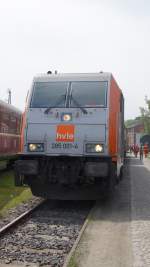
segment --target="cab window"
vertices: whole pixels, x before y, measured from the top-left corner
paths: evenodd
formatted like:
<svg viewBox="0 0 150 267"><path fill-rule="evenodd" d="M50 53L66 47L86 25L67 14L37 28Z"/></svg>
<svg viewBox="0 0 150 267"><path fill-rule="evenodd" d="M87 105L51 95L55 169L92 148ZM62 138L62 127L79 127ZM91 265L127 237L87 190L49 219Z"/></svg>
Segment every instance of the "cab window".
<svg viewBox="0 0 150 267"><path fill-rule="evenodd" d="M83 107L105 107L106 105L106 97L108 84L106 81L90 82L84 81L86 82L72 82L71 85L71 94L70 107L77 107L77 105Z"/></svg>

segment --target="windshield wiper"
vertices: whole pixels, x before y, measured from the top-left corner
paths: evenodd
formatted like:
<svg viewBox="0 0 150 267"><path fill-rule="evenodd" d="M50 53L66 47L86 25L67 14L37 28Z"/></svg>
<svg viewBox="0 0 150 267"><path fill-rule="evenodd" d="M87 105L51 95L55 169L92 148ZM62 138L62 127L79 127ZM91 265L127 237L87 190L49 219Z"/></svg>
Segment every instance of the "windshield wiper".
<svg viewBox="0 0 150 267"><path fill-rule="evenodd" d="M56 102L54 106L51 106L47 108L44 112L46 114L50 113L49 112L52 108L56 108L59 104L61 104L63 100L65 100L66 95L61 95L57 102Z"/></svg>
<svg viewBox="0 0 150 267"><path fill-rule="evenodd" d="M84 114L87 114L88 113L86 109L83 107L81 107L79 103L71 96L71 99L77 107L81 109Z"/></svg>

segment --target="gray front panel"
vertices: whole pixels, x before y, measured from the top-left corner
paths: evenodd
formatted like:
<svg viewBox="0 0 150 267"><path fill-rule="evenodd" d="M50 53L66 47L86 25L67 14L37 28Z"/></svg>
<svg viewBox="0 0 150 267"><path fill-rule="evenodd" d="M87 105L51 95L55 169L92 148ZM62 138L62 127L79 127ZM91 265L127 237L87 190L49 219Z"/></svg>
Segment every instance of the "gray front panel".
<svg viewBox="0 0 150 267"><path fill-rule="evenodd" d="M46 154L59 154L57 153L64 154L84 154L84 144L87 142L95 141L96 142L105 143L105 136L106 134L105 129L105 125L75 125L74 130L74 142L70 141L65 142L65 141L59 142L61 141L57 141L56 137L57 133L57 125L54 125L42 124L42 128L40 124L31 124L29 125L28 126L28 132L27 139L29 143L35 142L39 143L44 142L46 151L45 150Z"/></svg>
<svg viewBox="0 0 150 267"><path fill-rule="evenodd" d="M84 114L80 109L76 108L72 109L54 109L48 114L44 114L44 109L31 109L28 114L27 139L27 143L33 143L35 142L44 143L45 147L45 154L50 155L74 155L74 156L86 154L85 149L85 143L101 143L105 145L105 149L104 154L108 153L107 152L107 109L101 108L93 108L87 109L88 113ZM68 141L70 140L64 141L57 140L57 133L58 125L72 125L74 128L74 140ZM62 114L67 112L72 114L72 120L69 122L62 122ZM26 153L27 151L27 145L26 147Z"/></svg>

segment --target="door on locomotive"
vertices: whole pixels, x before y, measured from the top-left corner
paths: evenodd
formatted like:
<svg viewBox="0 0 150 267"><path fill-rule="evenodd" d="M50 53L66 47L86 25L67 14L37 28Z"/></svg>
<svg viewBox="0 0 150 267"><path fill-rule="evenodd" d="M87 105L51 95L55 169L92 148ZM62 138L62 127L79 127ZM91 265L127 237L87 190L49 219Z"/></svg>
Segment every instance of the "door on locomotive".
<svg viewBox="0 0 150 267"><path fill-rule="evenodd" d="M31 187L33 194L50 198L81 198L86 198L93 199L101 197L102 190L111 191L113 190L123 164L123 140L124 126L123 119L124 115L123 98L121 91L110 73L99 73L95 74L60 74L40 76L34 78L27 107L26 117L23 132L24 141L20 158L16 163L16 184L27 183ZM24 176L24 179L20 178Z"/></svg>

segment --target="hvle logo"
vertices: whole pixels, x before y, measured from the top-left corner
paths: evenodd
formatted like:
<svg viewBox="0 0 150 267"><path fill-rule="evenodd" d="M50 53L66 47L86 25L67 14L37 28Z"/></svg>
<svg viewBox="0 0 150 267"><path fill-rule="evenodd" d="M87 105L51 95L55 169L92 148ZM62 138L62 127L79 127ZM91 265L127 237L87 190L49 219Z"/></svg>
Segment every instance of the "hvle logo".
<svg viewBox="0 0 150 267"><path fill-rule="evenodd" d="M58 125L57 128L56 137L56 141L59 142L74 142L74 125Z"/></svg>

